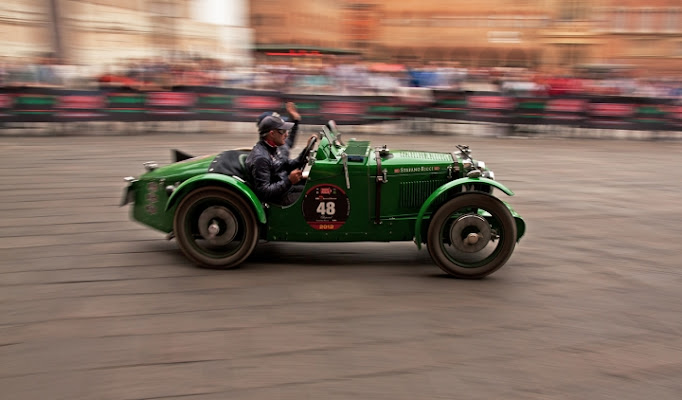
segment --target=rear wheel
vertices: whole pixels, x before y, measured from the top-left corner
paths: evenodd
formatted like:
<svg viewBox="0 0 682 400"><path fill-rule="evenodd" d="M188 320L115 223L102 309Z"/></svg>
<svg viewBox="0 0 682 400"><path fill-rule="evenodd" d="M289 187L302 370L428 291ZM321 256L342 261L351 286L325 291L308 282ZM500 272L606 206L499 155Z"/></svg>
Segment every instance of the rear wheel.
<svg viewBox="0 0 682 400"><path fill-rule="evenodd" d="M193 191L182 200L177 209L174 218L174 232L179 246L182 251L191 261L200 266L208 268L220 268L224 269L236 267L250 255L258 241L258 226L256 218L249 204L239 195L225 188L213 187L204 187Z"/></svg>
<svg viewBox="0 0 682 400"><path fill-rule="evenodd" d="M466 193L457 196L440 207L431 219L427 235L427 246L432 259L440 268L449 274L460 278L477 279L487 276L503 266L512 254L516 241L516 225L512 214L502 201L486 193Z"/></svg>

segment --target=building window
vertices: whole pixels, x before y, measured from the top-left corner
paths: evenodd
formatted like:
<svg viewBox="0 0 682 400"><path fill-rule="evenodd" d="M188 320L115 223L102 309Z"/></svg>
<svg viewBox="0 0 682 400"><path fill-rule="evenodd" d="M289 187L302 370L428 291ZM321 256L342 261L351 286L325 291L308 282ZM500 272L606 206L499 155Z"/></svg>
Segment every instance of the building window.
<svg viewBox="0 0 682 400"><path fill-rule="evenodd" d="M580 20L585 19L587 13L586 10L586 5L584 0L565 0L561 2L559 13L559 18L565 21Z"/></svg>
<svg viewBox="0 0 682 400"><path fill-rule="evenodd" d="M568 44L564 45L559 45L559 64L565 66L570 66L578 64L584 63L586 59L586 50L585 45Z"/></svg>
<svg viewBox="0 0 682 400"><path fill-rule="evenodd" d="M621 8L616 10L615 16L613 19L614 23L613 28L614 26L614 31L618 32L622 32L625 30L627 19L627 14L624 9Z"/></svg>
<svg viewBox="0 0 682 400"><path fill-rule="evenodd" d="M657 40L653 39L646 39L642 40L635 40L631 42L630 51L630 56L635 57L652 57L656 56L659 50L657 46Z"/></svg>
<svg viewBox="0 0 682 400"><path fill-rule="evenodd" d="M608 16L609 18L608 11L603 7L597 7L594 12L591 16L591 20L593 24L595 31L602 32L608 30Z"/></svg>
<svg viewBox="0 0 682 400"><path fill-rule="evenodd" d="M670 10L667 14L665 25L667 32L679 32L680 28L680 9L675 8Z"/></svg>
<svg viewBox="0 0 682 400"><path fill-rule="evenodd" d="M651 32L653 25L652 21L653 19L653 12L649 9L641 9L639 15L639 31L644 32Z"/></svg>
<svg viewBox="0 0 682 400"><path fill-rule="evenodd" d="M652 18L653 24L652 31L661 32L665 30L665 14L662 9L657 9L653 11L652 12Z"/></svg>

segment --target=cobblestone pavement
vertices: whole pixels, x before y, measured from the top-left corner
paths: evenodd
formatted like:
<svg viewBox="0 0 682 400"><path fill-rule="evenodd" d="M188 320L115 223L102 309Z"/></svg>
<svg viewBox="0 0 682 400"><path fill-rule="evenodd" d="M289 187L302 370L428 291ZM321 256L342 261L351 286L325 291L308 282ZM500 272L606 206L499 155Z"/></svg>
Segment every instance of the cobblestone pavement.
<svg viewBox="0 0 682 400"><path fill-rule="evenodd" d="M645 399L682 399L682 275L679 259L682 230L682 143L593 140L571 140L399 135L357 135L392 148L451 149L458 143L467 144L516 195L508 200L526 220L529 228L507 265L483 281L464 281L448 278L412 243L310 244L263 243L241 268L225 272L194 268L165 236L128 220L127 209L118 207L124 185L122 177L141 173L143 161L169 162L171 147L199 155L252 144L256 135L227 132L206 134L133 134L126 136L0 137L0 361L0 397L7 400L148 399L482 399Z"/></svg>

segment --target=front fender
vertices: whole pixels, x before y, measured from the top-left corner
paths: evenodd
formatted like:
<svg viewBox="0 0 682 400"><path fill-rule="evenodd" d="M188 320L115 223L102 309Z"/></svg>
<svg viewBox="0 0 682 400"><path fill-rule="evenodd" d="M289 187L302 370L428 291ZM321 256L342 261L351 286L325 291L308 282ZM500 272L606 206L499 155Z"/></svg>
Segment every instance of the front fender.
<svg viewBox="0 0 682 400"><path fill-rule="evenodd" d="M214 185L233 189L247 199L252 206L260 223L265 224L267 222L265 211L262 204L253 191L242 181L234 177L227 175L212 173L203 174L195 176L185 181L176 188L168 199L165 209L167 211L174 207L179 201L183 197L188 193L198 187L210 185Z"/></svg>
<svg viewBox="0 0 682 400"><path fill-rule="evenodd" d="M477 184L485 184L499 189L506 194L510 196L515 195L512 191L500 183L494 180L486 178L472 178L466 177L451 181L437 188L426 200L418 213L415 225L415 236L414 240L418 248L421 249L421 231L422 221L425 215L431 207L437 197L453 189L463 185L476 183Z"/></svg>

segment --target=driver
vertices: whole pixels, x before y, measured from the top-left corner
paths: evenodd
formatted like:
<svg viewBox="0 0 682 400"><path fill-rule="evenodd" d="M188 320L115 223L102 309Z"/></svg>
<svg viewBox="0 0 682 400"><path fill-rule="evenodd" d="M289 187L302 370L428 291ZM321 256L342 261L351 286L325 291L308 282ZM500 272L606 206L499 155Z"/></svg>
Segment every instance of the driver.
<svg viewBox="0 0 682 400"><path fill-rule="evenodd" d="M252 178L255 193L262 202L268 202L283 205L288 205L294 203L303 189L303 185L297 185L302 180L302 173L300 168L304 165L306 158L306 151L313 137L309 139L306 147L295 160L278 156L277 148L285 144L288 132L295 124L291 122L286 122L277 115L271 115L263 118L258 125L260 139L253 148L245 163Z"/></svg>
<svg viewBox="0 0 682 400"><path fill-rule="evenodd" d="M290 151L294 146L295 140L299 129L299 125L301 120L301 116L298 112L295 103L291 102L286 102L285 105L286 110L289 115L289 119L282 117L285 122L292 121L294 125L292 127L289 131L289 133L283 145L278 147L277 152L279 157L285 159L289 158ZM264 118L271 115L278 116L280 115L275 112L264 112L257 118L256 126L258 127Z"/></svg>

